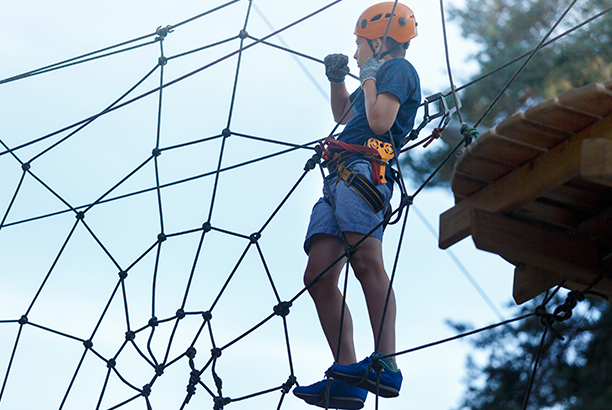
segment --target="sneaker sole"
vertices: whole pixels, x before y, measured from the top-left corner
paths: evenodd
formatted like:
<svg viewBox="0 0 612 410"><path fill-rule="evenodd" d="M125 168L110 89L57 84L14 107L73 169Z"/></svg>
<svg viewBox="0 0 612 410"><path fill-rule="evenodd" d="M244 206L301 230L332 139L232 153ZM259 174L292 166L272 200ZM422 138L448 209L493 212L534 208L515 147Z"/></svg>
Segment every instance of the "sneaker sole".
<svg viewBox="0 0 612 410"><path fill-rule="evenodd" d="M360 409L364 407L364 401L357 398L347 398L329 397L329 404L327 407L331 409L337 409L356 410ZM295 396L303 400L308 404L316 406L326 408L325 398L321 398L320 395L312 395L300 393L294 393Z"/></svg>
<svg viewBox="0 0 612 410"><path fill-rule="evenodd" d="M372 381L368 379L361 381L362 376L358 376L346 374L338 373L328 369L328 376L335 378L337 380L339 380L351 385L362 388L372 393L377 394L381 397L388 398L399 397L399 389L378 383L378 393L377 390L377 385L376 381Z"/></svg>

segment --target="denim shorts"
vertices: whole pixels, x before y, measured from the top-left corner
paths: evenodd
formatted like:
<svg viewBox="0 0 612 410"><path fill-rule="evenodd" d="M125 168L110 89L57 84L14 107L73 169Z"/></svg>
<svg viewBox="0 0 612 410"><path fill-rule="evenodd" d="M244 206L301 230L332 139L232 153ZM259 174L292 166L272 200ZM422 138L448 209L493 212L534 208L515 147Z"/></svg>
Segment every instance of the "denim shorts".
<svg viewBox="0 0 612 410"><path fill-rule="evenodd" d="M381 184L376 187L383 197L384 209L375 214L370 206L353 187L347 186L345 182L337 179L335 175L326 177L323 189L323 197L319 199L313 207L304 245L304 250L308 254L313 235L321 233L341 237L341 232L353 232L363 234L367 234L383 221L385 212L392 195L392 183ZM351 163L347 168L365 177L372 183L372 171L369 161L363 160L358 160ZM382 224L370 235L381 240L383 235ZM335 210L331 204L335 204Z"/></svg>

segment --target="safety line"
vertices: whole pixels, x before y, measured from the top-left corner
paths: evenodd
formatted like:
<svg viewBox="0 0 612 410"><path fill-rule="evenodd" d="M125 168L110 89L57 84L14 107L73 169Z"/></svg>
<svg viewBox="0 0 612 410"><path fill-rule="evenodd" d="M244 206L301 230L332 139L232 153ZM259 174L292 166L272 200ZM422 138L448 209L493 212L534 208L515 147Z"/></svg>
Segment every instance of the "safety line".
<svg viewBox="0 0 612 410"><path fill-rule="evenodd" d="M494 313L502 322L505 318L491 299L469 271L462 263L452 250L450 248L445 250L451 259L462 273L491 309ZM437 241L438 237L438 233L435 229L429 222L421 211L414 205L413 209L421 221Z"/></svg>

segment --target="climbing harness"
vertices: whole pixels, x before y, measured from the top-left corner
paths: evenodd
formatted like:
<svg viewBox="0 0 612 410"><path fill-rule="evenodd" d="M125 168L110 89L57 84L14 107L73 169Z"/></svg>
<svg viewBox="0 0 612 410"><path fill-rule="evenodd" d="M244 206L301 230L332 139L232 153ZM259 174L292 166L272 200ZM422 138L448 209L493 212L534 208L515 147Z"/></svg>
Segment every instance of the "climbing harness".
<svg viewBox="0 0 612 410"><path fill-rule="evenodd" d="M384 209L384 199L376 186L387 182L384 176L388 162L393 156L393 149L391 145L375 138L370 138L365 146L345 143L330 137L320 144L323 149L323 153L322 157L325 161L322 166L328 168L330 173L336 173L338 180L343 180L347 186L352 186L361 197L365 200L375 213ZM349 168L345 164L349 159L356 156L366 159L371 163L373 183L363 176L354 172Z"/></svg>
<svg viewBox="0 0 612 410"><path fill-rule="evenodd" d="M343 163L339 163L337 170L338 179L343 180L348 187L353 187L358 194L367 202L376 214L384 208L384 201L382 196L373 184L369 182L369 180L349 169Z"/></svg>

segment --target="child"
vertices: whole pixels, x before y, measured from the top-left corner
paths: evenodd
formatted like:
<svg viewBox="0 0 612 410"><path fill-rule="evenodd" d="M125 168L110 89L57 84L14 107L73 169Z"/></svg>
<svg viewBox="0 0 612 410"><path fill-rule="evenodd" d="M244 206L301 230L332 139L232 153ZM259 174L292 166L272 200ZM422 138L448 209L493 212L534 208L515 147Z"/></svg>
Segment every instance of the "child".
<svg viewBox="0 0 612 410"><path fill-rule="evenodd" d="M393 357L380 360L377 355L395 354L395 299L392 289L386 312L385 307L390 282L383 265L382 248L382 225L364 239L367 234L382 222L392 194L393 182L391 174L383 165L381 174L379 161L370 161L362 152L383 152L382 159L388 159L393 153L389 132L393 137L394 146L398 149L406 135L412 130L421 96L419 78L414 68L404 57L410 41L417 33L414 13L406 6L397 2L394 15L390 18L395 2L385 2L373 6L362 12L355 30L357 49L354 57L360 70L361 87L350 96L343 81L348 71L348 56L333 54L325 58L326 74L331 84L331 103L334 119L346 125L336 142L331 140L327 159L334 153L338 154L326 163L329 173L325 180L322 198L314 205L304 246L308 259L304 281L315 304L324 333L336 361L325 374L330 378L308 386L297 386L293 393L308 403L322 407L356 409L363 407L368 390L384 397L396 397L399 393L402 377ZM351 316L346 305L341 328L342 295L338 288L339 277L347 258L342 259L312 284L321 273L346 253L346 248L362 240L350 255L350 264L363 289L369 314L376 350L371 356L357 363L353 340ZM387 39L383 41L388 26ZM355 99L355 104L345 113Z"/></svg>

